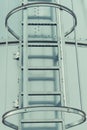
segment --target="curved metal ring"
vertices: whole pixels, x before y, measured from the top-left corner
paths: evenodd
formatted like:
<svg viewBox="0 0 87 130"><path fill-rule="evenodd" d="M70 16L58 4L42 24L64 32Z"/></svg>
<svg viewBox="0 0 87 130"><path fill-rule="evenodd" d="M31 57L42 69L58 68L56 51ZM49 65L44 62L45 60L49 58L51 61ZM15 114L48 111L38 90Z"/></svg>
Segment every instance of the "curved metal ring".
<svg viewBox="0 0 87 130"><path fill-rule="evenodd" d="M28 8L41 6L50 7L59 8L57 9L63 10L68 13L72 16L74 20L73 19L73 24L69 31L66 32L65 35L66 36L70 34L75 28L77 24L77 20L76 16L72 10L62 5L56 3L42 2L36 2L34 3L30 3L20 6L17 7L10 11L7 15L5 21L5 25L8 29L9 32L18 40L20 40L20 37L9 27L8 22L9 17L13 14L14 14L19 11L23 9L27 9Z"/></svg>
<svg viewBox="0 0 87 130"><path fill-rule="evenodd" d="M18 126L12 123L11 123L8 121L7 120L8 117L18 114L21 114L30 112L45 111L55 111L64 112L76 114L81 116L82 117L78 120L71 123L65 125L66 130L67 129L78 125L86 121L86 114L82 111L81 110L70 107L60 106L62 107L52 106L53 107L49 106L29 106L31 107L26 107L13 110L6 112L2 117L2 121L5 125L14 129L18 130Z"/></svg>

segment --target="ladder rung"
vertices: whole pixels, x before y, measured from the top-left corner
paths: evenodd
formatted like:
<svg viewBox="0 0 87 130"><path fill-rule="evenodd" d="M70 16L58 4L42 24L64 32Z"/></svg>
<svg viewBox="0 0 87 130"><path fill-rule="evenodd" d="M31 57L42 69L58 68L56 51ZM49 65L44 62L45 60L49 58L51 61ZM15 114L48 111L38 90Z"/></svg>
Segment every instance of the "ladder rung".
<svg viewBox="0 0 87 130"><path fill-rule="evenodd" d="M41 41L42 43L40 43L40 41L38 42L38 41L35 41L35 43L33 43L34 41L33 42L32 41L29 41L28 47L58 47L58 43L49 43L50 42L46 43L46 40L45 43ZM22 48L24 45L22 44ZM33 43L33 44L32 43Z"/></svg>
<svg viewBox="0 0 87 130"><path fill-rule="evenodd" d="M52 43L48 44L44 43L40 43L30 44L29 42L28 47L58 47L58 44L57 43L53 43L52 45Z"/></svg>
<svg viewBox="0 0 87 130"><path fill-rule="evenodd" d="M59 69L58 65L57 67L29 67L28 70L59 70ZM22 70L25 68L21 67Z"/></svg>
<svg viewBox="0 0 87 130"><path fill-rule="evenodd" d="M54 23L28 23L28 25L32 25L39 26L56 26L58 24Z"/></svg>
<svg viewBox="0 0 87 130"><path fill-rule="evenodd" d="M30 43L50 43L48 44L53 43L57 43L57 41L48 40L44 41L46 40L31 40L27 42Z"/></svg>
<svg viewBox="0 0 87 130"><path fill-rule="evenodd" d="M28 23L28 26L56 26L58 24L54 23ZM24 23L21 24L24 25Z"/></svg>
<svg viewBox="0 0 87 130"><path fill-rule="evenodd" d="M62 123L64 121L56 119L50 120L43 120L39 119L41 120L35 119L37 120L22 120L21 123Z"/></svg>
<svg viewBox="0 0 87 130"><path fill-rule="evenodd" d="M51 77L29 77L29 79L27 80L32 81L54 81L55 79Z"/></svg>
<svg viewBox="0 0 87 130"><path fill-rule="evenodd" d="M40 92L31 92L27 95L32 96L50 96L57 95L61 95L61 92L48 92L50 91L46 92L42 92L38 91ZM23 96L25 94L22 93L21 95Z"/></svg>
<svg viewBox="0 0 87 130"><path fill-rule="evenodd" d="M35 40L30 40L32 41L28 41L28 47L58 47L58 42L56 41L48 40L46 41L42 40L44 41L40 40L39 41ZM22 48L24 45L23 40L22 42Z"/></svg>
<svg viewBox="0 0 87 130"><path fill-rule="evenodd" d="M59 70L59 69L58 65L57 67L29 67L28 70Z"/></svg>

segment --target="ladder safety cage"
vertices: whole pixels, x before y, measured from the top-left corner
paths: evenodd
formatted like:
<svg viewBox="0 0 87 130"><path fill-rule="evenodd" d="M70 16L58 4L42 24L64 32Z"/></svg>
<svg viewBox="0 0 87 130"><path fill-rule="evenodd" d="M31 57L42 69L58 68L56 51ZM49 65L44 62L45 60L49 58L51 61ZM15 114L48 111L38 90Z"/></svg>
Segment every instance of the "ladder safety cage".
<svg viewBox="0 0 87 130"><path fill-rule="evenodd" d="M19 68L21 73L20 82L22 89L19 90L19 104L21 104L17 109L6 112L2 117L2 120L3 124L7 126L16 130L23 130L22 125L25 124L42 124L40 123L47 124L56 124L56 129L60 130L63 130L79 125L86 121L86 115L84 111L71 107L65 106L65 99L63 81L63 76L61 79L61 75L64 75L63 70L64 69L62 65L64 61L63 60L62 54L64 50L62 48L61 44L63 44L62 41L62 35L59 39L58 34L62 32L58 32L58 29L61 28L60 21L58 24L58 19L55 20L55 22L51 20L50 22L46 22L46 20L44 23L39 20L38 22L32 21L34 22L29 21L27 12L28 14L28 9L43 7L55 9L55 16L59 19L59 12L65 11L65 12L71 16L72 16L73 21L73 25L71 25L71 28L65 32L63 32L63 37L67 36L73 32L77 24L77 20L76 16L72 10L63 5L51 2L46 2L40 1L38 2L28 2L30 3L24 2L22 5L15 8L8 13L5 20L5 24L7 31L11 34L19 41L20 45L19 44L21 54L19 56L17 62L21 62ZM45 37L41 39L30 39L31 35L28 39L28 28L31 27L50 27L52 30L55 26L56 27L57 39L52 38L52 40L46 39ZM22 31L23 35L22 39L10 26L9 23L10 18L16 13L20 11L22 11L24 18L21 24L22 25L23 33ZM32 88L28 86L28 82L32 84L32 82L44 82L44 86L45 86L47 81L49 83L48 87L50 87L53 82L54 87L53 90L45 90L44 92L44 89L38 91L32 90ZM53 112L54 114L54 118L44 119L46 118L39 119L35 117L35 119L26 119L24 115L26 112L28 117L28 114L37 113L42 112L44 113L49 112ZM52 53L53 55L44 54L40 55L36 55L34 54L28 55L28 49L30 48L39 48L39 49L43 48L47 48L52 49ZM48 66L43 64L43 65L36 66L38 65L28 65L28 61L31 60L39 60L43 59L43 61L50 60L52 61L52 66L51 64ZM78 115L79 119L72 121L68 123L65 123L65 117L62 115L66 113ZM20 116L20 123L17 125L8 121L10 117L15 116L13 115L18 115L19 118ZM30 99L32 99L33 98L37 98L34 102L36 101L36 104L31 101L33 103L29 103ZM45 75L41 76L36 74L40 72L41 75L41 71L42 72L46 74L47 71L47 76ZM50 96L53 97L52 104L49 103ZM43 95L43 99L45 99L45 103L38 103L42 101L42 97ZM63 124L62 125L61 129L60 129L59 124ZM35 15L35 19L38 19L37 15L36 17ZM55 53L56 48L57 49L57 53ZM32 76L31 72L35 74ZM38 96L40 100L37 101ZM52 72L52 75L48 73ZM46 99L44 97L49 97L47 98ZM20 124L21 128L19 129ZM38 17L41 19L43 18ZM30 89L29 91L27 90ZM40 127L39 125L37 126Z"/></svg>

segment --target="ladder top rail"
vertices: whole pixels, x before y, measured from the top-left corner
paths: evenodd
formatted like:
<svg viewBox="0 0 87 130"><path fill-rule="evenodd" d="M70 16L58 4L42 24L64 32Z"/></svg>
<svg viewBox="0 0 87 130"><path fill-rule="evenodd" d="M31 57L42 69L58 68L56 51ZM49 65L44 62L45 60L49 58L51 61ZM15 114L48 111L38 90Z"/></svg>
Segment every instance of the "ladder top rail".
<svg viewBox="0 0 87 130"><path fill-rule="evenodd" d="M21 38L13 31L15 30L12 30L8 24L8 20L12 15L21 10L24 10L28 8L41 6L50 7L59 8L57 9L63 10L72 16L73 20L73 24L71 28L69 29L70 30L65 32L65 36L69 35L72 31L74 31L75 28L77 24L77 19L75 13L70 9L65 6L55 3L45 2L35 2L33 3L28 3L17 7L10 11L7 15L5 21L5 25L8 30L17 40L21 40Z"/></svg>

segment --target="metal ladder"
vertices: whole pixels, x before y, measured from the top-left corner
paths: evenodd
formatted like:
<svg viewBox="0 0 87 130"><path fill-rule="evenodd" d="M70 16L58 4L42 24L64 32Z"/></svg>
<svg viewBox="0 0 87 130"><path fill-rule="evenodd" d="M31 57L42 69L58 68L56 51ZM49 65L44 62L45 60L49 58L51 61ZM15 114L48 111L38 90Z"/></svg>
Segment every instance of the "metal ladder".
<svg viewBox="0 0 87 130"><path fill-rule="evenodd" d="M37 19L32 17L31 16L29 19L28 13L27 15L28 10L23 13L26 13L22 15L24 15L24 21L22 24L24 30L23 35L25 36L22 48L23 48L23 54L22 61L24 58L24 64L22 68L23 73L23 82L25 82L25 84L24 83L23 87L29 87L28 84L28 82L38 82L42 81L47 83L51 82L54 84L53 86L54 91L50 90L52 91L43 90L45 91L37 91L33 90L31 93L31 91L27 92L29 90L26 88L24 88L23 92L21 92L21 96L23 97L23 103L25 102L25 105L24 103L23 107L25 106L26 107L30 105L35 106L35 105L39 107L40 106L44 106L42 107L49 106L51 107L56 106L63 106L63 95L60 84L58 82L58 86L57 85L57 81L59 76L58 77L55 76L57 75L55 71L57 71L58 75L60 75L59 74L60 68L58 64L60 64L57 62L60 62L59 53L60 53L58 47L59 49L59 44L57 38L55 38L57 40L54 40L54 38L51 39L53 40L46 40L50 38L44 38L44 40L37 40L39 39L35 40L34 36L30 37L32 36L29 37L29 42L28 39L28 33L26 33L27 28L34 27L37 29L41 27L46 29L47 28L49 29L50 27L51 33L55 30L57 34L57 30L58 26L56 22L52 22L51 13L54 13L51 11L57 11L53 9L50 8L52 7L48 7L51 12L50 11L50 16L43 16L46 17L48 18L43 19L43 17L41 19L41 16L37 16L38 19L40 19L39 21L43 20L43 22L34 22ZM23 124L34 123L50 123L56 124L54 128L54 129L58 129L58 127L57 123L63 123L63 119L62 118L58 120L57 117L58 116L57 112L54 111L55 119L51 119L47 120L45 119L43 120L39 119L39 120L37 119L33 121L28 119L24 119L20 122ZM38 46L38 50L43 48L44 46L44 50L47 48L51 49L52 53L51 55L46 56L46 54L38 55L28 55L28 48L31 47L31 51L32 51L32 47L37 48ZM38 59L43 59L43 63L44 62L47 60L52 60L53 64L54 65L49 65L48 67L43 65L44 66L36 66L32 67L32 65L28 67L28 60L35 60L33 59L37 59L36 63L37 61L38 63ZM28 78L28 72L26 71L31 71L29 72L33 73L33 71L39 73L43 71L43 73L51 71L51 72L53 76L49 77L44 76L42 77L38 76L30 77ZM44 102L42 98L42 101L38 101L39 96L40 98L48 97L46 98L52 97L52 100L55 100L50 102L45 100ZM38 97L37 101L33 101L31 101L32 99L29 101L31 103L27 104L28 100L27 102L28 97L34 97ZM50 21L51 22L44 22L48 20L49 17ZM32 21L31 18L33 18L33 22L29 22L27 21ZM58 100L57 98L60 98L59 101L56 101L56 104L55 101L56 100ZM36 10L37 9L38 11L39 7L38 7L34 9ZM55 55L55 50L58 53L56 54ZM30 40L31 38L33 37L33 40ZM37 36L36 37L39 37L39 36L37 33ZM64 129L63 125L61 128ZM59 87L60 90L57 90L58 88ZM46 126L44 126L45 128L46 130ZM37 88L39 87L37 86L36 86ZM39 125L38 128L39 130ZM24 4L26 4L25 2ZM49 33L48 35L50 35ZM43 39L43 35L42 38ZM46 37L45 35L44 37ZM25 60L26 58L26 62ZM27 81L28 79L29 81ZM58 81L60 82L62 81ZM26 84L26 86L24 85ZM43 87L45 87L44 85ZM50 87L49 85L48 87ZM26 36L27 34L27 37ZM26 40L27 39L27 42ZM27 85L26 83L27 82ZM44 111L43 112L44 114ZM35 128L36 130L36 127ZM41 130L41 127L40 128ZM48 130L48 127L47 128Z"/></svg>
<svg viewBox="0 0 87 130"><path fill-rule="evenodd" d="M36 129L43 129L64 130L82 123L86 120L85 113L81 110L65 106L65 92L64 71L64 53L63 55L64 49L64 36L66 36L70 34L74 29L77 23L75 15L71 10L64 6L60 5L56 3L45 2L27 3L27 1L26 0L21 6L14 9L7 15L5 24L8 30L15 38L19 40L20 46L19 44L20 51L19 49L20 55L19 59L20 73L19 94L19 108L10 111L4 114L2 118L2 122L6 125L12 128L17 130ZM43 6L51 10L50 15L55 14L55 18L56 16L57 7L60 10L57 19L58 20L60 21L61 17L61 16L60 12L63 10L67 12L74 17L74 24L70 30L64 34L62 29L61 31L62 26L60 22L53 22L52 16L50 16L50 17L46 15L46 17L36 15L34 16L28 16L28 7L33 8L36 10L42 7ZM10 16L21 9L22 11L23 18L22 27L23 32L22 34L23 36L21 40L20 39L18 35L8 26L8 22L7 22ZM77 114L81 116L81 119L71 123L65 124L64 117L64 112ZM49 34L51 31L51 37L44 35L39 34L32 35L33 26L35 29L49 27L50 29ZM15 115L16 114L20 114L19 117L19 123L20 124L16 125L13 123L11 123L6 120L9 116ZM47 54L43 53L46 51L38 53L38 51L42 49L47 51L46 52ZM54 30L56 30L56 33L57 37L52 37L53 35ZM37 64L40 59L43 60L40 65L37 66ZM36 85L35 82L42 82L40 85L36 83ZM29 34L28 30L28 26L31 33ZM51 50L51 55L47 52ZM38 60L32 64L33 63L29 61L33 61ZM62 33L61 34L61 37L57 35L60 35L57 33ZM50 87L53 83L52 89L50 89ZM39 86L42 85L42 91ZM47 62L45 61L51 60L51 62ZM36 90L37 86L39 91L36 91ZM36 87L35 90L31 88L35 87ZM36 53L35 55L35 49L37 49ZM33 82L35 86L31 85ZM60 32L57 29L59 28ZM28 22L28 20L30 21L32 22ZM49 21L51 22L47 22L47 20ZM48 51L46 49L49 48ZM49 64L47 67L47 63ZM49 82L51 82L50 84L49 86ZM46 65L44 65L45 63L46 62ZM36 29L35 32L36 34ZM33 54L31 53L34 52ZM36 72L36 77L35 75ZM48 75L50 76L45 76ZM34 126L35 123L35 128Z"/></svg>

